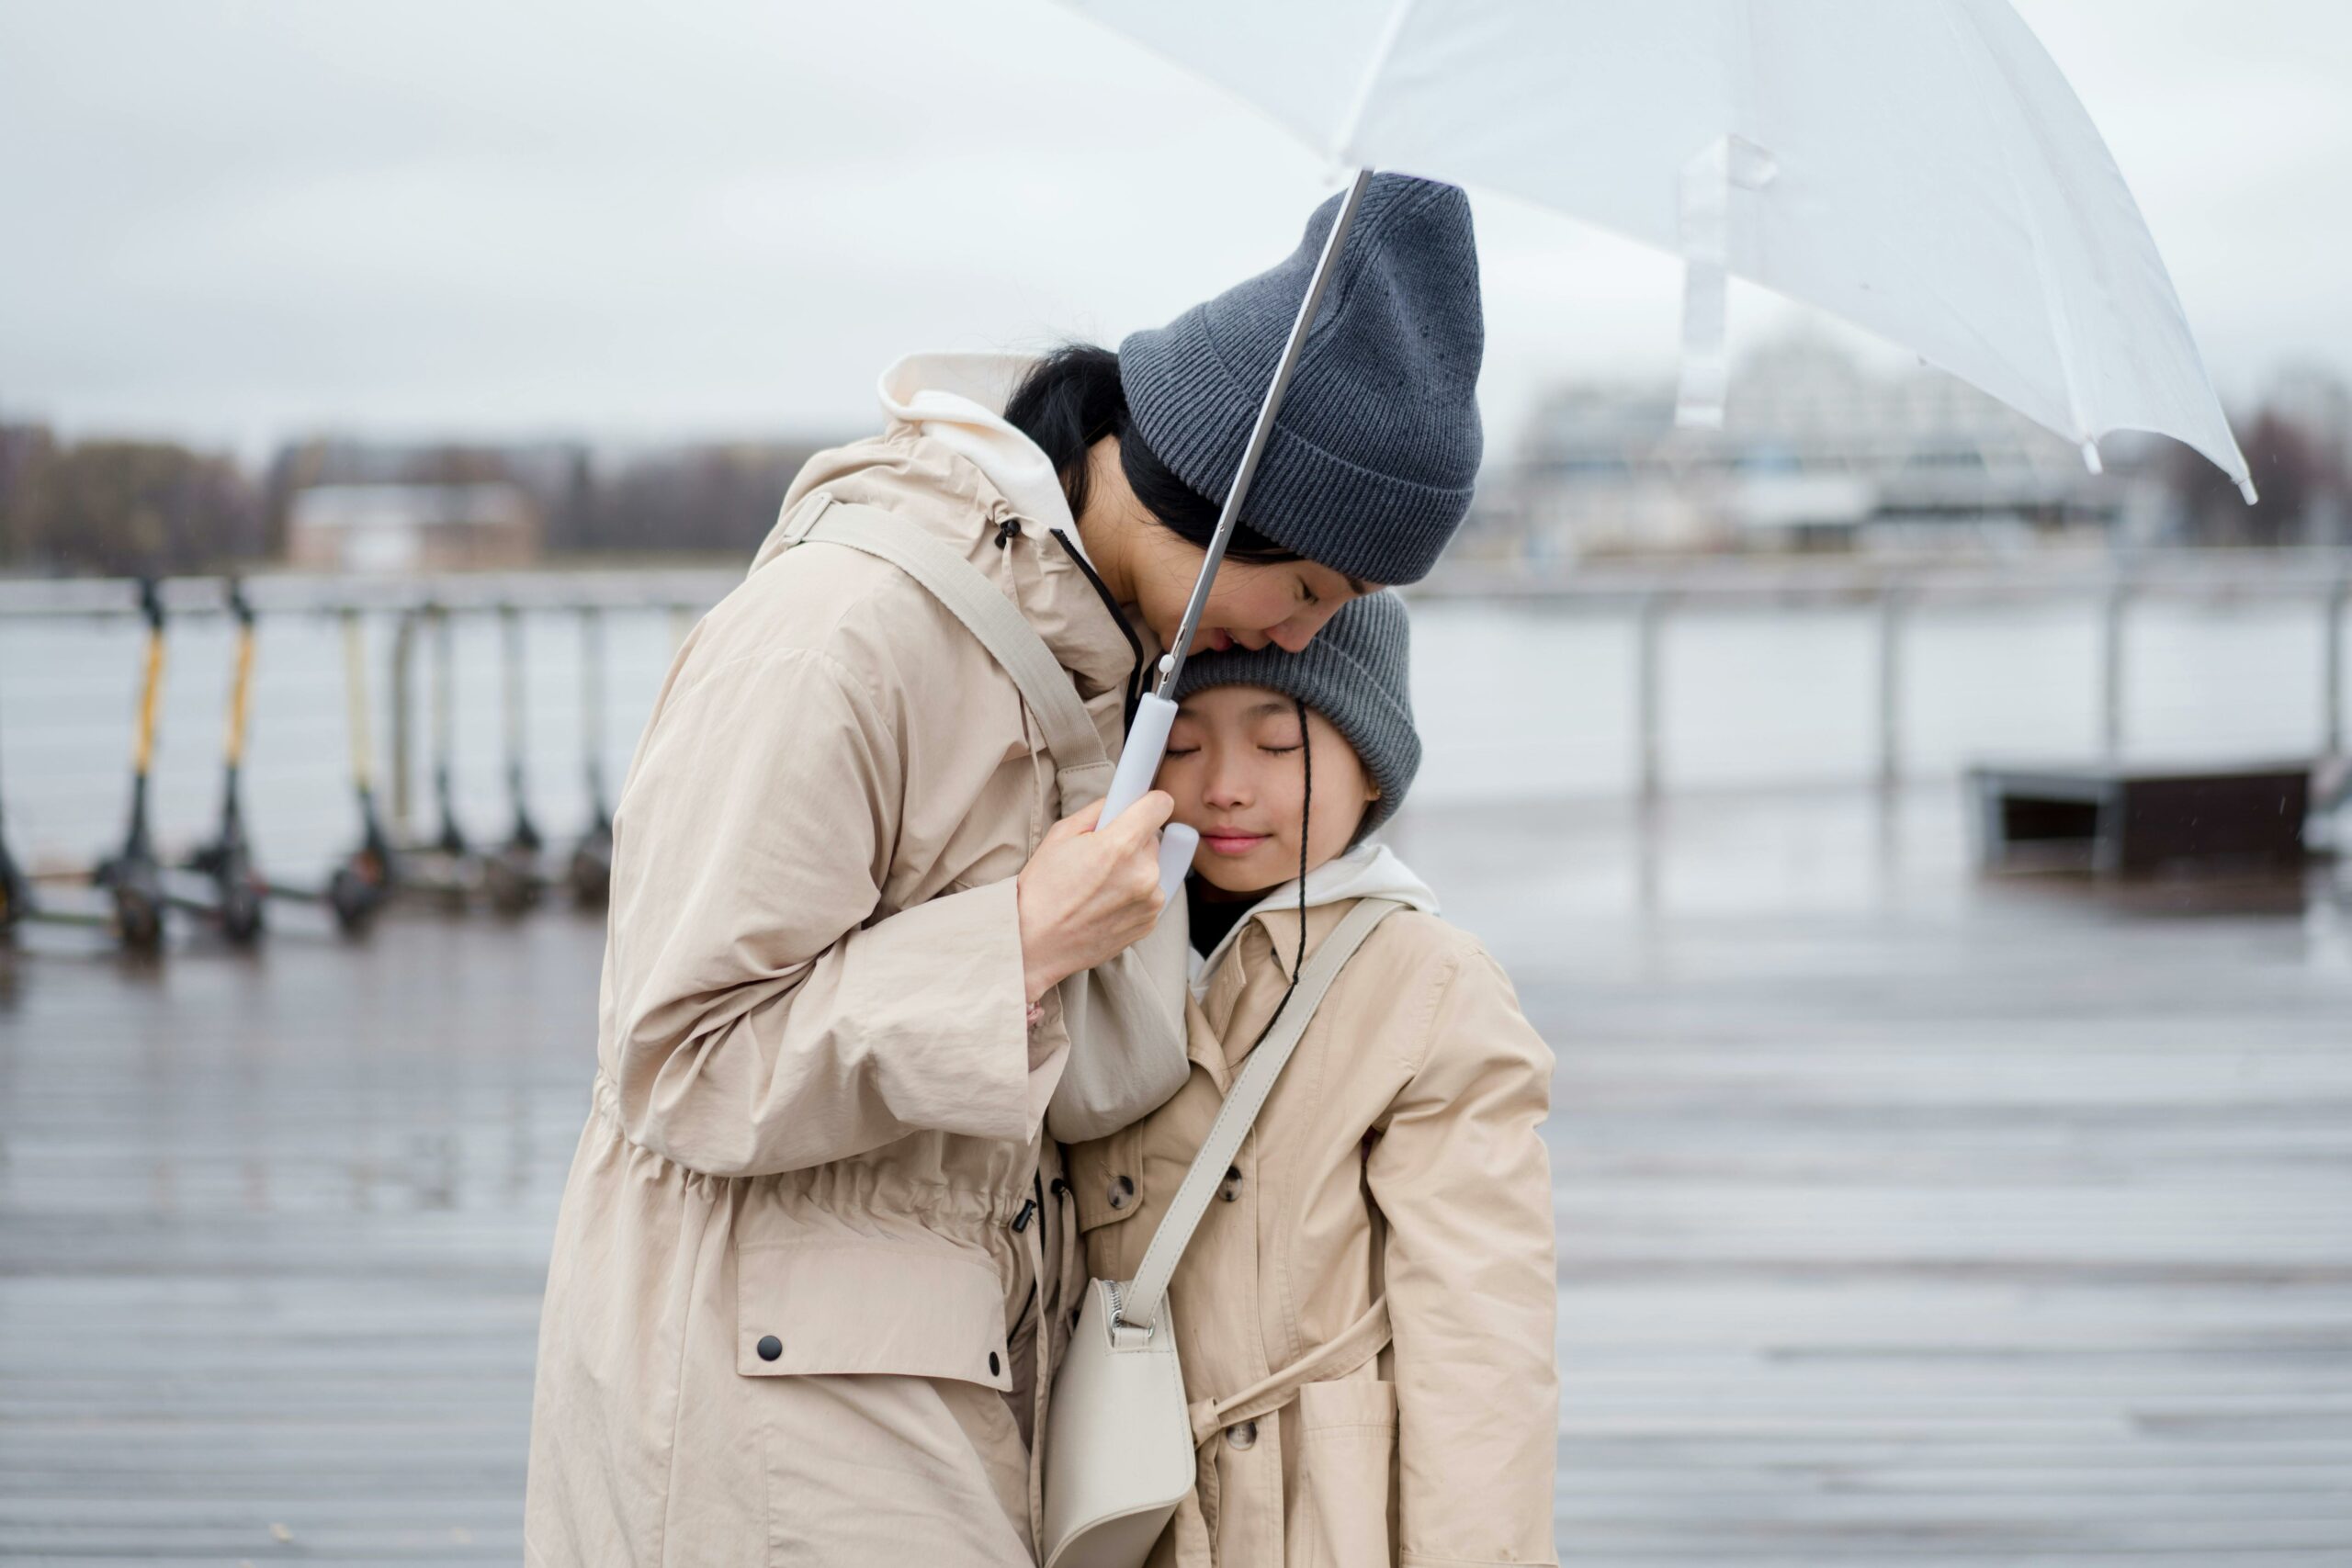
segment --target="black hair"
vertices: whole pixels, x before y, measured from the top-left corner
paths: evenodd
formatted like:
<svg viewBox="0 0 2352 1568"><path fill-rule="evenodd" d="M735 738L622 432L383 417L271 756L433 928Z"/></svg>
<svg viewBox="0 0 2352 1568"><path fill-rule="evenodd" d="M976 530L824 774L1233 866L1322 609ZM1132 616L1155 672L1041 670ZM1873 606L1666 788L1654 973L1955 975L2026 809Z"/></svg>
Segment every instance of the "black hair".
<svg viewBox="0 0 2352 1568"><path fill-rule="evenodd" d="M1220 503L1188 486L1152 449L1132 424L1115 352L1090 344L1072 342L1040 358L1012 393L1003 416L1041 448L1053 464L1074 516L1083 512L1089 492L1089 449L1106 436L1119 439L1123 475L1140 503L1154 519L1197 547L1205 549L1214 535ZM1238 521L1227 544L1227 557L1237 561L1264 563L1295 561L1306 558Z"/></svg>
<svg viewBox="0 0 2352 1568"><path fill-rule="evenodd" d="M1293 983L1304 967L1306 903L1306 882L1308 871L1308 843L1311 832L1311 805L1312 788L1311 730L1308 721L1308 710L1303 700L1294 695L1294 704L1300 726L1300 746L1304 773L1300 837L1300 857L1298 907L1300 924Z"/></svg>

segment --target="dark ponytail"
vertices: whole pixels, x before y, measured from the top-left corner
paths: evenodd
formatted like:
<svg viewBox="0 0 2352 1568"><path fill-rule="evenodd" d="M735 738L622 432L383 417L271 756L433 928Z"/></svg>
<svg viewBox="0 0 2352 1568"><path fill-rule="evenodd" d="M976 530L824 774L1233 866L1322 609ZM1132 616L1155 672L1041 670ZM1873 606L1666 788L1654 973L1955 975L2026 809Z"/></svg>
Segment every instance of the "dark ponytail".
<svg viewBox="0 0 2352 1568"><path fill-rule="evenodd" d="M1115 353L1091 344L1069 344L1043 356L1016 387L1003 412L1006 419L1039 446L1053 463L1074 515L1082 513L1088 497L1088 453L1095 443L1110 435L1119 438L1122 473L1141 504L1153 518L1197 547L1205 548L1214 534L1220 505L1190 487L1160 460L1132 425ZM1234 560L1264 563L1299 560L1301 555L1255 531L1244 521L1238 523L1226 552Z"/></svg>

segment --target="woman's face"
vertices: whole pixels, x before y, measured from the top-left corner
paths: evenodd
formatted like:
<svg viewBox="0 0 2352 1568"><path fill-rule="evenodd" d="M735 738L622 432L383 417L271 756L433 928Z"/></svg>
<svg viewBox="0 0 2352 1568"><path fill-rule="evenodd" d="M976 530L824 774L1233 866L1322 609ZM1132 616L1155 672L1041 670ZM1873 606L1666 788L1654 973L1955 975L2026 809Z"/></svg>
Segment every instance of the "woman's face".
<svg viewBox="0 0 2352 1568"><path fill-rule="evenodd" d="M1310 817L1306 859L1310 869L1343 852L1376 793L1351 746L1321 715L1309 710L1303 739L1296 705L1289 696L1261 687L1233 684L1201 691L1182 699L1155 784L1175 799L1174 818L1202 834L1193 868L1212 886L1232 893L1253 893L1277 885L1299 874L1301 820ZM1310 812L1301 740L1312 749L1313 785Z"/></svg>
<svg viewBox="0 0 2352 1568"><path fill-rule="evenodd" d="M1304 649L1335 612L1351 599L1378 588L1312 560L1267 563L1227 560L1221 564L1188 654L1241 647L1257 650L1272 645L1292 653ZM1164 649L1172 644L1206 551L1156 523L1136 533L1134 579L1137 607Z"/></svg>
<svg viewBox="0 0 2352 1568"><path fill-rule="evenodd" d="M1257 649L1272 645L1295 653L1305 647L1345 602L1381 587L1310 560L1261 564L1229 559L1222 562L1188 653L1241 647ZM1107 436L1091 448L1088 517L1117 513L1135 604L1164 649L1171 647L1206 552L1159 523L1137 500L1122 469L1117 438Z"/></svg>

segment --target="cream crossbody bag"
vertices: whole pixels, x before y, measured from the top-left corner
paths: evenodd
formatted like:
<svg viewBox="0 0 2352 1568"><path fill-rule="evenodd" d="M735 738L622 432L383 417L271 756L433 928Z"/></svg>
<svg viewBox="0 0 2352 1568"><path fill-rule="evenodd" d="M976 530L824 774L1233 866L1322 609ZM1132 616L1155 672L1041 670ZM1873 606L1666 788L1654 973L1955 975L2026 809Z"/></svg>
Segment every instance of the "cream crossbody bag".
<svg viewBox="0 0 2352 1568"><path fill-rule="evenodd" d="M1091 1280L1051 1393L1046 1432L1042 1558L1046 1568L1139 1568L1195 1479L1195 1444L1167 1291L1171 1274L1279 1076L1340 970L1380 920L1404 906L1393 901L1366 897L1356 904L1309 957L1274 1029L1253 1048L1153 1236L1133 1282Z"/></svg>

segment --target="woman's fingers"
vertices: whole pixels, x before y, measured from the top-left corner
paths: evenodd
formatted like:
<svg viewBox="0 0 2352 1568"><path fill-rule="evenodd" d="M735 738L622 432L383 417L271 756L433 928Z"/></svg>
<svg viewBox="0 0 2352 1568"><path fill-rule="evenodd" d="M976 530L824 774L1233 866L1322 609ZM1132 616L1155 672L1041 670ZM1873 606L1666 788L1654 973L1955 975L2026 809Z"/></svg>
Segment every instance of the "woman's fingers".
<svg viewBox="0 0 2352 1568"><path fill-rule="evenodd" d="M1049 829L1020 874L1018 894L1024 972L1033 1001L1067 976L1106 961L1149 932L1166 901L1158 875L1158 831L1172 813L1172 796L1152 790L1100 831L1089 831L1099 822L1100 803L1064 818Z"/></svg>

